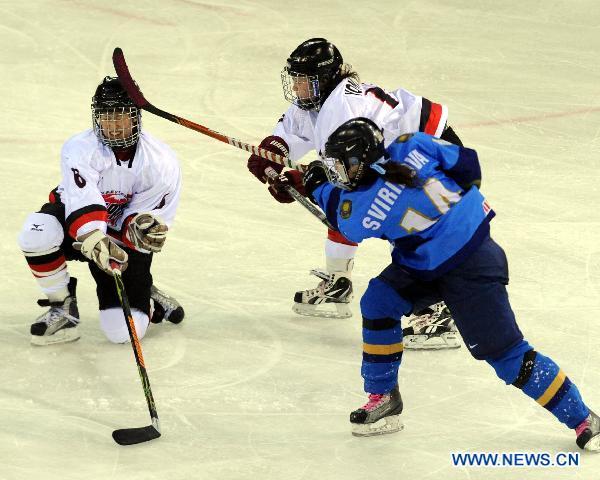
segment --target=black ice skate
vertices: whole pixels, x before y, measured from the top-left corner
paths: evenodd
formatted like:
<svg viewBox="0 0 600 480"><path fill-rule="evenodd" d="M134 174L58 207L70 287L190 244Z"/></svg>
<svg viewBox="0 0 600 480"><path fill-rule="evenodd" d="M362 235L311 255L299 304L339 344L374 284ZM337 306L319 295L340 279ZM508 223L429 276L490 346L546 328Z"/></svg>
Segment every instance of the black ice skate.
<svg viewBox="0 0 600 480"><path fill-rule="evenodd" d="M80 338L80 334L78 330L79 318L79 314L77 306L76 291L77 278L71 277L68 286L69 295L61 302L51 302L47 299L42 299L37 301L38 305L51 308L49 310L37 318L30 328L31 338L31 344L40 346L74 341Z"/></svg>
<svg viewBox="0 0 600 480"><path fill-rule="evenodd" d="M407 327L403 329L403 341L405 349L441 349L460 348L460 338L453 319L445 303L441 302L428 308L419 315L409 318L409 323Z"/></svg>
<svg viewBox="0 0 600 480"><path fill-rule="evenodd" d="M153 323L161 323L165 319L172 323L177 324L181 322L184 318L185 313L179 302L172 297L166 294L153 285L151 286L151 298L154 304L154 309L151 321Z"/></svg>
<svg viewBox="0 0 600 480"><path fill-rule="evenodd" d="M386 394L369 394L369 401L362 407L354 411L350 415L350 421L352 425L352 435L357 436L370 436L397 432L403 429L403 425L400 419L400 415L403 409L403 405L398 385L392 391Z"/></svg>
<svg viewBox="0 0 600 480"><path fill-rule="evenodd" d="M576 442L580 448L591 451L600 452L600 417L590 410L588 417L575 429L577 435Z"/></svg>
<svg viewBox="0 0 600 480"><path fill-rule="evenodd" d="M322 270L315 269L310 272L322 280L316 288L297 292L295 293L294 300L293 311L301 315L340 318L347 318L353 316L349 308L349 304L352 299L352 282L346 272L340 272L328 273Z"/></svg>

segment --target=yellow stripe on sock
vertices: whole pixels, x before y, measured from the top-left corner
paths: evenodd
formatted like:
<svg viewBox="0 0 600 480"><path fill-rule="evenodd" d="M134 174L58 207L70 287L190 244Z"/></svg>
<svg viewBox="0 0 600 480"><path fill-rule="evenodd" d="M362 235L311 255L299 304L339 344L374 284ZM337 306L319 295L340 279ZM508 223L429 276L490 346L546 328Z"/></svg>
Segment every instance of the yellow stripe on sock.
<svg viewBox="0 0 600 480"><path fill-rule="evenodd" d="M565 373L560 369L556 377L546 390L536 401L538 403L542 406L544 406L552 399L564 382L566 378Z"/></svg>
<svg viewBox="0 0 600 480"><path fill-rule="evenodd" d="M389 345L375 345L363 343L363 351L368 354L385 355L389 355L397 353L402 352L404 348L404 346L402 342Z"/></svg>

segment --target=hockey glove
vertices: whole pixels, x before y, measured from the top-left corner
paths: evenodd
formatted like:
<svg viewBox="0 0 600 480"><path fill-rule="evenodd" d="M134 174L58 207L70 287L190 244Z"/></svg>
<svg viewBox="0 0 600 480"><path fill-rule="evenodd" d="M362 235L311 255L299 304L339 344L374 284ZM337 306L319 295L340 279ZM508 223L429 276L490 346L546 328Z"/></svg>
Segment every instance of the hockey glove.
<svg viewBox="0 0 600 480"><path fill-rule="evenodd" d="M320 160L315 160L309 164L307 171L304 174L303 179L305 194L307 197L312 198L312 194L316 188L323 184L328 182L328 178L322 163Z"/></svg>
<svg viewBox="0 0 600 480"><path fill-rule="evenodd" d="M92 261L102 270L113 276L113 267L116 263L120 271L126 271L128 259L128 254L115 243L107 236L99 230L94 230L91 232L77 237L77 241L73 243L73 247L78 250L87 258Z"/></svg>
<svg viewBox="0 0 600 480"><path fill-rule="evenodd" d="M149 213L138 213L132 219L126 229L125 236L126 240L132 244L136 250L146 253L150 252L157 253L161 251L166 239L166 235L168 231L168 227L162 219Z"/></svg>
<svg viewBox="0 0 600 480"><path fill-rule="evenodd" d="M293 197L287 192L286 187L291 187L297 190L301 194L305 196L304 190L304 186L302 182L302 173L296 170L290 170L283 173L275 179L268 179L269 185L268 191L279 203L290 203L294 201Z"/></svg>
<svg viewBox="0 0 600 480"><path fill-rule="evenodd" d="M279 174L284 169L283 165L278 164L253 154L249 157L247 165L250 172L263 183L266 183L268 177L266 175L264 171L267 167L271 167ZM289 148L286 142L281 137L275 136L269 136L262 140L259 147L270 152L287 157L289 153Z"/></svg>

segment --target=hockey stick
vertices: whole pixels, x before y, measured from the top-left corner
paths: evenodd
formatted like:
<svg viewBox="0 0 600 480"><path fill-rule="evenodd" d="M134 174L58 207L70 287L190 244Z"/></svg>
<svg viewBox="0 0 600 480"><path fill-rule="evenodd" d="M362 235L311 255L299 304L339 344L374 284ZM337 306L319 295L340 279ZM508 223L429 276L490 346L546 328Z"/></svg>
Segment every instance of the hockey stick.
<svg viewBox="0 0 600 480"><path fill-rule="evenodd" d="M119 429L113 431L112 435L115 442L121 445L129 445L136 444L152 440L161 436L158 416L156 411L155 404L145 366L141 348L137 335L134 322L122 278L121 271L117 268L113 268L113 274L118 295L125 317L130 339L143 388L152 423L150 426Z"/></svg>
<svg viewBox="0 0 600 480"><path fill-rule="evenodd" d="M113 53L113 64L118 77L127 93L137 107L173 122L196 131L220 141L264 158L278 164L302 171L306 170L305 166L297 164L288 158L284 156L276 154L264 149L240 141L240 140L224 135L209 128L160 109L151 104L144 96L139 87L133 79L127 66L123 52L118 46Z"/></svg>
<svg viewBox="0 0 600 480"><path fill-rule="evenodd" d="M173 122L196 131L213 138L279 164L305 172L307 167L293 162L288 158L240 141L234 138L226 136L204 126L165 111L154 106L145 98L139 87L133 79L130 73L124 57L123 51L118 47L113 51L113 63L116 73L128 95L137 107ZM285 189L300 204L329 228L333 229L332 225L328 222L324 214L294 188L289 186ZM270 174L266 174L272 178L275 178ZM271 167L272 172L276 174Z"/></svg>
<svg viewBox="0 0 600 480"><path fill-rule="evenodd" d="M325 225L329 228L335 230L335 229L327 219L325 214L311 203L310 201L291 186L286 186L285 188L292 198L293 198L301 204L311 213L316 217ZM265 170L265 173L269 178L274 179L279 176L275 170L271 167L267 167Z"/></svg>

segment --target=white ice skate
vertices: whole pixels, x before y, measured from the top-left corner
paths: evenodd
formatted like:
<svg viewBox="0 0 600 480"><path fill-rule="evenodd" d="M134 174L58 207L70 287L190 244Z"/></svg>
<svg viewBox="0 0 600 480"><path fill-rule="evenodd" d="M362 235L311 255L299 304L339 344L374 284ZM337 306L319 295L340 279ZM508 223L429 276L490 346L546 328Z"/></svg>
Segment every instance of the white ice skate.
<svg viewBox="0 0 600 480"><path fill-rule="evenodd" d="M293 311L301 315L337 318L347 318L352 316L349 305L353 297L352 292L352 283L347 272L340 272L328 273L319 269L313 269L310 273L322 279L317 288L296 292L294 299Z"/></svg>
<svg viewBox="0 0 600 480"><path fill-rule="evenodd" d="M75 341L80 338L80 334L78 330L79 318L76 295L76 286L77 280L71 276L68 287L69 295L65 298L63 302L51 302L47 299L38 300L38 305L51 308L49 310L37 318L30 328L31 338L31 344L41 346Z"/></svg>
<svg viewBox="0 0 600 480"><path fill-rule="evenodd" d="M352 435L357 436L371 436L390 433L394 433L402 430L404 426L401 421L400 416L403 409L403 402L397 385L391 392L384 394L369 394L369 401L362 407L354 411L350 415L350 421L352 425Z"/></svg>
<svg viewBox="0 0 600 480"><path fill-rule="evenodd" d="M403 341L405 349L443 349L460 348L460 338L454 322L448 309L444 303L441 302L428 308L423 314L408 318L409 322L407 327L403 329Z"/></svg>

